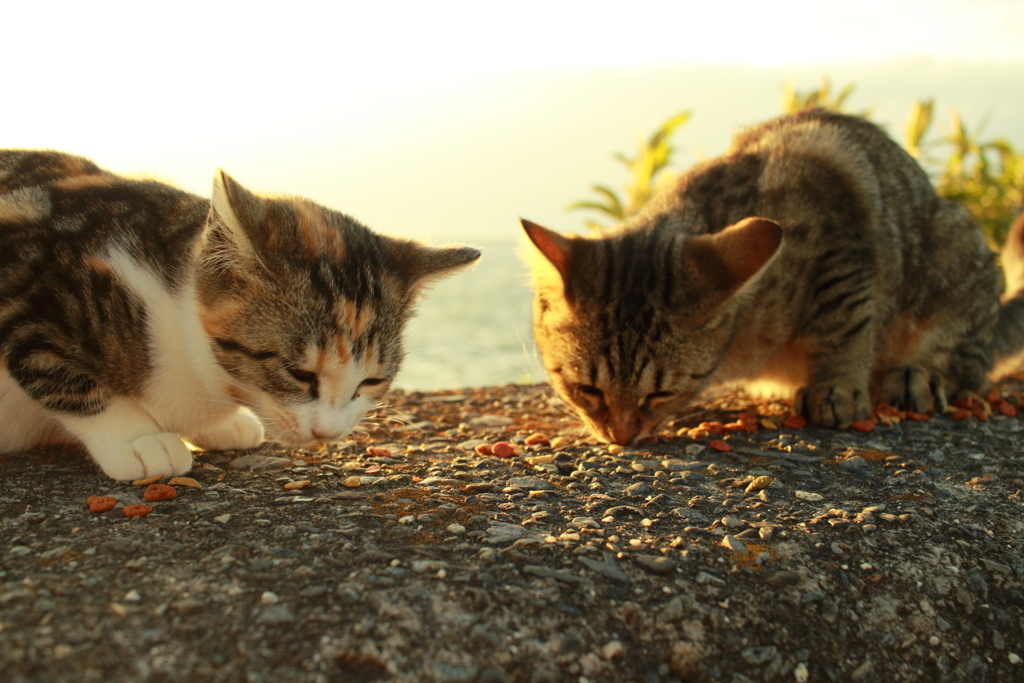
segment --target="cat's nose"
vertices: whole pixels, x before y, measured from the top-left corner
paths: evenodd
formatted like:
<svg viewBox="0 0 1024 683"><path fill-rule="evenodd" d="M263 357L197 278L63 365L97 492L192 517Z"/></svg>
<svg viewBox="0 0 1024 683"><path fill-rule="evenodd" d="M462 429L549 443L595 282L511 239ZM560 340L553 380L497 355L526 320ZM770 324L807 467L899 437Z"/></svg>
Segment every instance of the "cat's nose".
<svg viewBox="0 0 1024 683"><path fill-rule="evenodd" d="M317 426L313 426L312 431L313 437L318 440L322 440L326 441L336 439L341 435L341 431L333 429Z"/></svg>
<svg viewBox="0 0 1024 683"><path fill-rule="evenodd" d="M635 413L631 414L628 413L611 416L605 426L606 434L611 441L616 444L623 445L629 444L637 435L640 429L640 423Z"/></svg>

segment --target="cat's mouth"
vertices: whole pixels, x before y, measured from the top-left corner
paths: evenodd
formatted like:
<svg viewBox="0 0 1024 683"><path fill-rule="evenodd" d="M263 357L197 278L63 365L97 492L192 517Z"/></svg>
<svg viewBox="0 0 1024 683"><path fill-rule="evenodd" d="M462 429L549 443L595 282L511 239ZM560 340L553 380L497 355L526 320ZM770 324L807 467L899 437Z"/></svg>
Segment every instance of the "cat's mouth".
<svg viewBox="0 0 1024 683"><path fill-rule="evenodd" d="M622 445L626 445L651 435L658 426L658 422L645 417L640 410L612 414L608 414L604 420L596 420L585 414L581 415L585 423L593 435L602 442Z"/></svg>

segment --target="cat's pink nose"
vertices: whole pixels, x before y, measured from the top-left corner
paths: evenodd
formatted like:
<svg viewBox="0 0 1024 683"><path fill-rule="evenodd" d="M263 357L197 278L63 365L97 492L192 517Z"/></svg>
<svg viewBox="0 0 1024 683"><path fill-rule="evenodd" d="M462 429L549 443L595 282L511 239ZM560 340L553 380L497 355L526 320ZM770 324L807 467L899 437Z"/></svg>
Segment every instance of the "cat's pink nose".
<svg viewBox="0 0 1024 683"><path fill-rule="evenodd" d="M340 431L328 429L323 427L313 427L312 430L313 437L319 440L330 440L335 439L340 435Z"/></svg>
<svg viewBox="0 0 1024 683"><path fill-rule="evenodd" d="M640 423L635 414L625 414L627 415L614 416L610 418L605 427L606 434L611 441L616 444L623 445L629 444L637 435L640 430Z"/></svg>

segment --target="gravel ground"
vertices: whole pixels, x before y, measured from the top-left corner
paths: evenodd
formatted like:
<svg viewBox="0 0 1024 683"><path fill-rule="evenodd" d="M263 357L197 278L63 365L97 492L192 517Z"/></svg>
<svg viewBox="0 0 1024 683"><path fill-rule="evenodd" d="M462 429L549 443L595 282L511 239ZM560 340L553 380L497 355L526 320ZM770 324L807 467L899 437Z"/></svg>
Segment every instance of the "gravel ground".
<svg viewBox="0 0 1024 683"><path fill-rule="evenodd" d="M735 422L742 409L758 429L696 439L673 435L625 449L593 443L546 385L469 389L463 393L397 394L365 435L319 451L289 450L271 444L247 453L200 453L192 475L199 488L178 485L175 499L153 502L151 515L128 519L123 506L143 502L144 486L108 481L77 451L42 450L0 460L0 670L4 681L431 681L455 683L578 681L1004 681L1024 679L1024 572L1020 417L907 419L866 433L777 426L786 404L752 403L739 394L723 396L672 428L688 435L703 421ZM118 506L105 513L90 513L88 496L113 496ZM512 457L481 454L498 441L514 445Z"/></svg>

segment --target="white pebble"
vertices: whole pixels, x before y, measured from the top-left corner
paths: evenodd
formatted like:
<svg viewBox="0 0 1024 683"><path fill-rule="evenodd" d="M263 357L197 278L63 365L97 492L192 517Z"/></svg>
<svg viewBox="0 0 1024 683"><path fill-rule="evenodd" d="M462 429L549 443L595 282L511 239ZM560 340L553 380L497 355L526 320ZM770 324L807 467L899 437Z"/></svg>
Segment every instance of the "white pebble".
<svg viewBox="0 0 1024 683"><path fill-rule="evenodd" d="M446 527L446 531L454 535L460 535L466 532L466 528L462 525L457 523L452 523Z"/></svg>
<svg viewBox="0 0 1024 683"><path fill-rule="evenodd" d="M277 594L271 591L266 591L261 594L260 599L260 604L265 605L271 605L275 604L280 600Z"/></svg>
<svg viewBox="0 0 1024 683"><path fill-rule="evenodd" d="M1021 657L1014 653L1008 653L1008 662L1015 665L1018 664L1022 661Z"/></svg>
<svg viewBox="0 0 1024 683"><path fill-rule="evenodd" d="M142 599L140 594L137 590L133 589L125 594L124 599L129 602L138 602Z"/></svg>

